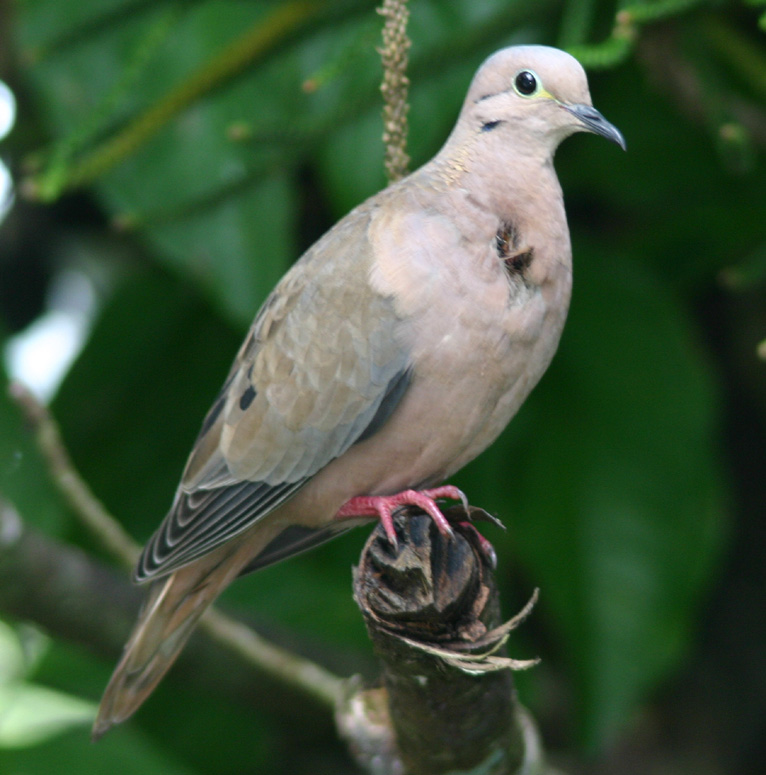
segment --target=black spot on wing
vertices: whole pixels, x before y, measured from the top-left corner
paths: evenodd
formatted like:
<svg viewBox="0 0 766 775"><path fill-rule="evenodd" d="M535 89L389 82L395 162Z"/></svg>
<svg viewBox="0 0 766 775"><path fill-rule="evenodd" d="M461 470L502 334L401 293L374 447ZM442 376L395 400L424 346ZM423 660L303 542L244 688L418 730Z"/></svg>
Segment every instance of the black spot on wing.
<svg viewBox="0 0 766 775"><path fill-rule="evenodd" d="M255 388L250 384L242 394L239 401L239 406L242 411L246 411L252 403L257 394Z"/></svg>
<svg viewBox="0 0 766 775"><path fill-rule="evenodd" d="M274 484L244 481L213 488L201 488L188 492L180 491L170 512L144 549L135 570L134 578L138 583L166 575L210 552L251 527L295 494L320 469L320 465L298 481ZM410 383L412 376L410 369L402 368L390 379L375 414L359 434L347 443L356 443L370 437L382 427L396 408ZM343 529L333 526L326 530L314 531L300 536L294 532L283 536L281 541L253 560L246 570L252 570L327 540ZM207 418L208 427L216 420ZM214 406L210 414L221 409Z"/></svg>

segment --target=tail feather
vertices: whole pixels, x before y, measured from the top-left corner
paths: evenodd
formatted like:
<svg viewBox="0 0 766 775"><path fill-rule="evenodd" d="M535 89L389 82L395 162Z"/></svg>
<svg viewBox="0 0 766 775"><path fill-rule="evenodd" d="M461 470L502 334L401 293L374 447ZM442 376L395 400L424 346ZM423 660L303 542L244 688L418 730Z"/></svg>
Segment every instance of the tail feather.
<svg viewBox="0 0 766 775"><path fill-rule="evenodd" d="M202 614L224 589L236 576L241 563L231 563L231 557L227 563L196 563L178 570L167 578L156 581L149 591L149 595L128 643L104 693L92 731L92 739L97 740L114 725L123 721L133 714L150 694L171 666L182 649Z"/></svg>

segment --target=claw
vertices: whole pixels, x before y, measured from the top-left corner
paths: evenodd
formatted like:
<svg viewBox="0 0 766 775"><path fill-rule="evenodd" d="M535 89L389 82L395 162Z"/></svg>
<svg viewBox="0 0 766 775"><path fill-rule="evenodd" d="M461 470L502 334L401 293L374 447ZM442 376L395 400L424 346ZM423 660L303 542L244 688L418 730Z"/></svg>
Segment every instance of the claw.
<svg viewBox="0 0 766 775"><path fill-rule="evenodd" d="M366 516L378 516L391 544L396 548L397 542L392 513L396 507L411 505L419 507L429 515L442 535L451 539L454 535L452 527L435 502L436 498L447 498L460 501L468 515L469 508L466 496L456 487L449 485L421 491L408 490L389 496L358 496L347 501L337 513L336 519L342 519Z"/></svg>
<svg viewBox="0 0 766 775"><path fill-rule="evenodd" d="M497 567L497 555L491 542L483 536L471 522L460 522L457 526L472 532L477 543L480 551L489 565L494 571Z"/></svg>
<svg viewBox="0 0 766 775"><path fill-rule="evenodd" d="M469 509L469 521L473 522L480 521L489 522L505 531L506 527L499 518L478 507L471 506Z"/></svg>

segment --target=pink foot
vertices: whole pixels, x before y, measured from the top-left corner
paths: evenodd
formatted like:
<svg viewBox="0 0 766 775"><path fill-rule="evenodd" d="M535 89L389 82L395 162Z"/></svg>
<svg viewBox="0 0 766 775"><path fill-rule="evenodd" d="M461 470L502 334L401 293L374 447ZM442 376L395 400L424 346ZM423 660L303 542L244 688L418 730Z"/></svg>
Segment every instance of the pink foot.
<svg viewBox="0 0 766 775"><path fill-rule="evenodd" d="M460 501L468 513L468 502L466 496L455 486L443 486L437 488L420 491L408 490L389 496L361 496L355 497L346 502L337 513L336 519L352 518L363 516L378 516L391 544L396 548L397 542L392 513L395 508L406 505L417 506L431 516L439 531L445 536L451 538L453 534L452 528L435 502L436 498L447 498Z"/></svg>

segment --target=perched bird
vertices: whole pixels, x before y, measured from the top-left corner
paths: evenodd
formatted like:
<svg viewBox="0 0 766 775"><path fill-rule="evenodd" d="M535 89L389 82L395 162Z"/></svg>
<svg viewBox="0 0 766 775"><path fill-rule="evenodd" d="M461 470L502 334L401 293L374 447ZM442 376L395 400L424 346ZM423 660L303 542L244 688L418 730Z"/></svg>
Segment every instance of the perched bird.
<svg viewBox="0 0 766 775"><path fill-rule="evenodd" d="M519 46L500 50L484 62L471 84L456 125L441 151L420 169L359 205L310 248L281 280L258 313L220 393L204 421L168 515L145 547L135 571L136 582L151 582L148 599L103 698L94 728L96 738L135 711L172 664L202 613L235 577L309 548L364 520L380 516L391 540L395 541L391 511L409 503L424 508L445 534L452 530L434 500L465 497L456 488L440 484L485 449L502 431L546 369L556 349L568 309L571 285L571 248L560 186L553 167L553 155L561 140L578 131L592 132L625 147L623 136L591 104L586 75L577 61L562 51L540 46Z"/></svg>

